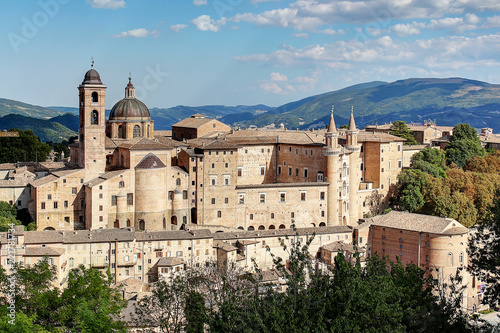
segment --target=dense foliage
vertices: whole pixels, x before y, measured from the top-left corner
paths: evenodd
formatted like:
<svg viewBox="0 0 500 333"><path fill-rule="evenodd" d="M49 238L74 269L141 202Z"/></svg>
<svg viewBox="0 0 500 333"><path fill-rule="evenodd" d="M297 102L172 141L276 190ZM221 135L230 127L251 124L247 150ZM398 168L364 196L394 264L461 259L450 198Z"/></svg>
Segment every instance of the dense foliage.
<svg viewBox="0 0 500 333"><path fill-rule="evenodd" d="M413 212L428 214L438 216L445 216L455 219L467 227L471 227L477 222L487 221L489 215L488 207L492 202L494 194L496 188L500 187L500 152L495 151L487 155L478 138L475 130L467 124L460 124L454 127L453 138L444 151L433 148L426 148L412 157L411 168L402 171L398 177L398 187L399 193L396 208Z"/></svg>
<svg viewBox="0 0 500 333"><path fill-rule="evenodd" d="M56 276L56 268L45 259L31 266L24 266L16 262L13 275L7 275L3 269L0 270L0 319L0 332L7 332L126 332L124 325L118 319L119 314L126 304L121 298L120 294L111 285L111 275L101 276L96 269L88 269L81 266L70 271L66 288L58 289L53 282ZM12 293L9 278L14 278L15 325L11 325L7 305L10 300L6 297Z"/></svg>
<svg viewBox="0 0 500 333"><path fill-rule="evenodd" d="M332 268L318 269L310 258L308 249L311 239L304 245L297 236L281 241L290 256L288 261L273 256L273 262L280 277L286 285L282 292L278 286L264 283L264 273L255 266L256 274L244 275L231 265L212 265L191 271L170 281L158 283L153 295L138 306L139 324L146 313L157 313L160 308L163 312L161 321L163 332L180 332L183 328L189 332L203 332L202 327L209 332L403 332L466 332L481 331L480 327L463 313L457 300L462 300L461 289L443 285L439 293L432 292L437 285L427 272L412 264L405 266L400 262L392 262L387 259L375 256L368 259L365 268L358 257L353 265L342 253L338 255ZM145 327L151 324L151 317L142 322ZM157 307L161 301L165 302L165 307ZM185 309L184 315L178 313L179 309ZM186 319L183 325L178 317ZM487 327L483 325L482 330L487 331Z"/></svg>
<svg viewBox="0 0 500 333"><path fill-rule="evenodd" d="M18 212L16 207L7 203L7 202L0 201L0 232L4 232L10 229L10 224L19 225L22 223L17 218L17 216Z"/></svg>
<svg viewBox="0 0 500 333"><path fill-rule="evenodd" d="M19 133L19 137L0 137L0 163L14 163L20 161L45 161L50 152L51 149L49 145L41 142L39 138L30 130L11 129L10 131L15 131Z"/></svg>
<svg viewBox="0 0 500 333"><path fill-rule="evenodd" d="M493 307L499 307L500 297L500 285L498 282L500 278L500 189L497 189L493 201L488 210L488 218L482 222L477 224L469 243L469 250L470 262L474 273L478 275L479 280L488 284L488 288L486 288L484 300Z"/></svg>

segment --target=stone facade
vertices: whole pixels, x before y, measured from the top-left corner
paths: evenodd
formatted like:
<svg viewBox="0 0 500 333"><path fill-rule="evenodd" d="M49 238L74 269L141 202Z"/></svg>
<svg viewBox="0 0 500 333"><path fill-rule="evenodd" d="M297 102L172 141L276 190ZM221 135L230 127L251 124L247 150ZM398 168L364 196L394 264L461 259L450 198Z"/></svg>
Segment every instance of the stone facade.
<svg viewBox="0 0 500 333"><path fill-rule="evenodd" d="M136 99L130 77L125 92L125 98L114 104L108 122L103 119L106 87L95 70L91 69L80 86L80 140L71 146L70 162L66 170L55 171L31 182L31 196L30 211L37 223L37 230L86 230L133 227L139 231L152 231L209 228L214 231L255 230L272 230L290 228L292 224L302 227L356 225L359 218L378 213L397 181L397 177L403 166L403 139L384 133L371 133L357 130L353 113L347 131L337 132L332 113L328 131L250 130L233 130L225 124L198 114L179 122L173 126L172 135L177 141L164 136L159 131L157 136L147 107ZM115 126L123 126L121 131Z"/></svg>

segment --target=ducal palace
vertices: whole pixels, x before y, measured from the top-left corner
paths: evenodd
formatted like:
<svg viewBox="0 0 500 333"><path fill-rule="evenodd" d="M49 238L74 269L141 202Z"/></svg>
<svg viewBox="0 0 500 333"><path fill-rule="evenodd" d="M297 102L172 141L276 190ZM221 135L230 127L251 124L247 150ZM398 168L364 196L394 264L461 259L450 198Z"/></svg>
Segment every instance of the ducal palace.
<svg viewBox="0 0 500 333"><path fill-rule="evenodd" d="M26 204L39 230L89 230L132 227L137 231L177 230L202 228L214 231L259 230L285 229L294 224L298 227L313 227L347 225L357 225L358 219L377 212L397 182L397 177L402 168L409 165L411 155L421 148L403 146L404 139L384 133L358 130L352 112L347 130L337 130L332 112L327 130L302 131L286 129L282 126L275 130L233 128L217 120L196 114L173 125L171 131L156 131L147 106L135 97L135 90L130 78L125 88L125 97L113 106L107 120L105 116L106 87L102 82L99 74L93 67L85 75L79 87L79 136L77 142L71 145L69 161L60 167L46 172L22 184L21 192L26 196ZM20 176L29 179L31 172L17 170ZM19 198L13 198L20 208L24 205Z"/></svg>

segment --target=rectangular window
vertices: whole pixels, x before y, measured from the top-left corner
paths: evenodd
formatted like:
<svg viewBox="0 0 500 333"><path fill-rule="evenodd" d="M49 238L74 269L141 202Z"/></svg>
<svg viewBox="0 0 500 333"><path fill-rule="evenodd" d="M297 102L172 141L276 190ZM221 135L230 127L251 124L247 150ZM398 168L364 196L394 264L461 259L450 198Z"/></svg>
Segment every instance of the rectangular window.
<svg viewBox="0 0 500 333"><path fill-rule="evenodd" d="M103 198L103 194L101 192L99 195L99 199L102 199Z"/></svg>
<svg viewBox="0 0 500 333"><path fill-rule="evenodd" d="M99 211L103 211L103 207L101 204L99 207Z"/></svg>
<svg viewBox="0 0 500 333"><path fill-rule="evenodd" d="M211 201L212 204L215 204L215 198L212 198Z"/></svg>
<svg viewBox="0 0 500 333"><path fill-rule="evenodd" d="M184 253L182 251L178 251L177 254L178 257L182 257L182 253Z"/></svg>
<svg viewBox="0 0 500 333"><path fill-rule="evenodd" d="M45 209L45 202L41 202L41 209Z"/></svg>
<svg viewBox="0 0 500 333"><path fill-rule="evenodd" d="M112 195L111 198L111 204L112 206L116 206L117 204L117 197L116 195Z"/></svg>
<svg viewBox="0 0 500 333"><path fill-rule="evenodd" d="M260 174L261 176L265 175L265 166L260 166Z"/></svg>
<svg viewBox="0 0 500 333"><path fill-rule="evenodd" d="M280 202L286 202L286 192L280 192Z"/></svg>
<svg viewBox="0 0 500 333"><path fill-rule="evenodd" d="M183 192L183 197L184 201L186 199L188 199L188 193L185 189Z"/></svg>
<svg viewBox="0 0 500 333"><path fill-rule="evenodd" d="M48 194L47 197L48 200L51 200L52 199L52 195L50 194Z"/></svg>
<svg viewBox="0 0 500 333"><path fill-rule="evenodd" d="M295 176L298 177L299 175L299 170L297 167L295 170Z"/></svg>
<svg viewBox="0 0 500 333"><path fill-rule="evenodd" d="M63 206L64 204L64 208L68 208L68 203L69 205L68 201L64 201Z"/></svg>
<svg viewBox="0 0 500 333"><path fill-rule="evenodd" d="M74 187L72 189L72 194L75 195L77 194L77 189L78 188Z"/></svg>
<svg viewBox="0 0 500 333"><path fill-rule="evenodd" d="M400 159L398 159L398 168L402 168L402 160Z"/></svg>
<svg viewBox="0 0 500 333"><path fill-rule="evenodd" d="M278 166L278 175L281 175L282 173L282 171L281 166Z"/></svg>
<svg viewBox="0 0 500 333"><path fill-rule="evenodd" d="M224 184L225 186L229 186L230 184L230 175L224 175Z"/></svg>
<svg viewBox="0 0 500 333"><path fill-rule="evenodd" d="M245 194L243 193L239 193L238 196L238 200L239 204L244 204L245 202Z"/></svg>
<svg viewBox="0 0 500 333"><path fill-rule="evenodd" d="M260 193L259 196L259 202L261 203L265 203L266 199L266 194L264 193Z"/></svg>
<svg viewBox="0 0 500 333"><path fill-rule="evenodd" d="M292 176L293 172L293 170L290 166L288 170L288 175L291 176Z"/></svg>
<svg viewBox="0 0 500 333"><path fill-rule="evenodd" d="M237 169L237 173L238 177L242 177L242 167L238 167Z"/></svg>
<svg viewBox="0 0 500 333"><path fill-rule="evenodd" d="M306 192L301 192L300 195L300 200L302 201L306 201Z"/></svg>
<svg viewBox="0 0 500 333"><path fill-rule="evenodd" d="M304 178L308 178L308 169L306 168L304 168Z"/></svg>
<svg viewBox="0 0 500 333"><path fill-rule="evenodd" d="M103 220L103 216L99 216L99 221L102 222Z"/></svg>
<svg viewBox="0 0 500 333"><path fill-rule="evenodd" d="M225 204L228 204L228 198L225 198Z"/></svg>
<svg viewBox="0 0 500 333"><path fill-rule="evenodd" d="M67 216L64 218L65 222L69 223L70 222L70 218L71 217Z"/></svg>
<svg viewBox="0 0 500 333"><path fill-rule="evenodd" d="M320 200L325 200L325 192L320 192Z"/></svg>
<svg viewBox="0 0 500 333"><path fill-rule="evenodd" d="M211 186L215 186L216 184L216 176L211 176L210 181Z"/></svg>
<svg viewBox="0 0 500 333"><path fill-rule="evenodd" d="M127 196L127 205L133 205L133 193L128 193Z"/></svg>
<svg viewBox="0 0 500 333"><path fill-rule="evenodd" d="M56 201L53 203L54 209L58 209L58 202Z"/></svg>

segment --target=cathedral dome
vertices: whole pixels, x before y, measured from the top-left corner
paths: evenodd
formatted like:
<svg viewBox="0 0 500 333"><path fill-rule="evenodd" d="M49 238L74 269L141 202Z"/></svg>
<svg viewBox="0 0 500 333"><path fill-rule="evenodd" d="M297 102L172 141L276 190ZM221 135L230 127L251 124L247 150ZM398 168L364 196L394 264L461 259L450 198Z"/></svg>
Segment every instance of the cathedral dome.
<svg viewBox="0 0 500 333"><path fill-rule="evenodd" d="M125 120L128 118L146 118L150 119L150 113L147 107L144 103L139 100L135 98L135 88L131 82L131 78L129 78L129 82L125 89L125 98L116 103L111 110L109 117L109 120Z"/></svg>
<svg viewBox="0 0 500 333"><path fill-rule="evenodd" d="M99 73L95 70L93 68L86 72L83 83L81 84L102 84Z"/></svg>
<svg viewBox="0 0 500 333"><path fill-rule="evenodd" d="M147 107L144 103L139 100L135 98L124 98L115 104L111 110L109 117L109 120L115 120L129 118L150 118L150 113Z"/></svg>

